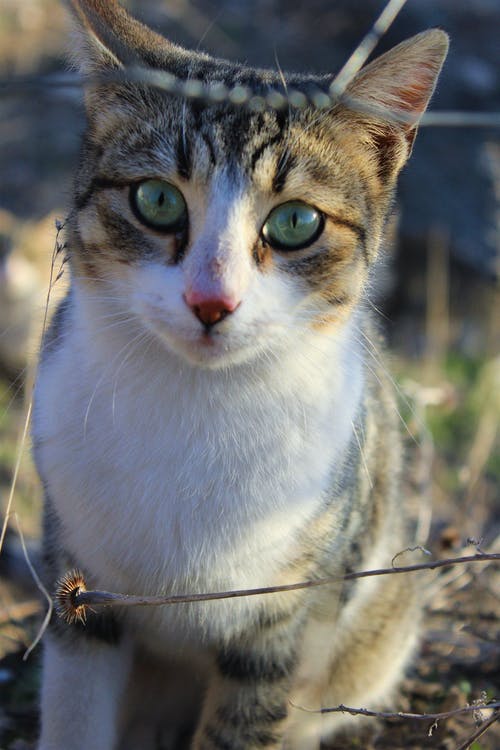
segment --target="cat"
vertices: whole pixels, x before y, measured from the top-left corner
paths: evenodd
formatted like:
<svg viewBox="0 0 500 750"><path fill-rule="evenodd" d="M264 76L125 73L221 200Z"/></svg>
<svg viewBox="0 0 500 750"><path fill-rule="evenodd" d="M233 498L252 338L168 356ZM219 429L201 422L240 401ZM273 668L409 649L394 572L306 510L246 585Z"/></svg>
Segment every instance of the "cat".
<svg viewBox="0 0 500 750"><path fill-rule="evenodd" d="M408 544L406 510L400 490L401 452L393 393L383 362L368 353L375 334L366 303L399 171L409 157L418 122L433 91L448 45L446 33L432 29L405 41L355 74L342 101L323 111L310 107L255 111L223 101L210 107L126 75L138 66L188 79L245 86L255 92L328 90L332 76L278 75L181 49L132 18L115 0L72 0L77 32L72 51L84 76L88 123L66 233L72 284L43 342L34 399L33 442L35 459L45 492L44 575L49 590L70 567L83 570L88 587L146 595L202 592L279 585L390 565L392 557ZM410 577L387 576L270 595L165 607L91 611L86 623L67 624L55 616L45 637L39 750L190 748L194 750L314 749L355 719L347 714L313 714L300 709L338 705L381 707L392 697L416 646L421 595ZM383 112L388 108L406 116L396 121Z"/></svg>

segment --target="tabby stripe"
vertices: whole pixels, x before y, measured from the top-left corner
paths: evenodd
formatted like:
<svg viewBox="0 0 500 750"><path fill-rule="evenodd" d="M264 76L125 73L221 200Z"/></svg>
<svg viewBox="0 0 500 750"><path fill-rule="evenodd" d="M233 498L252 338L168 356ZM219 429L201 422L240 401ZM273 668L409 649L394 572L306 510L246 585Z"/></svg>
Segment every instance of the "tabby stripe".
<svg viewBox="0 0 500 750"><path fill-rule="evenodd" d="M364 256L368 263L368 257L366 253L366 230L361 226L349 220L342 217L329 215L329 219L335 224L346 227L353 231L357 236L361 244Z"/></svg>
<svg viewBox="0 0 500 750"><path fill-rule="evenodd" d="M218 719L225 725L236 727L246 727L247 725L270 724L279 723L286 719L288 712L286 703L279 703L273 704L266 701L265 705L259 703L245 702L245 704L240 706L233 706L223 705L218 708L216 714Z"/></svg>
<svg viewBox="0 0 500 750"><path fill-rule="evenodd" d="M270 654L245 653L234 649L228 648L218 653L216 661L219 670L222 676L235 680L277 682L287 678L294 669L296 662L296 653L289 653L280 657Z"/></svg>
<svg viewBox="0 0 500 750"><path fill-rule="evenodd" d="M70 639L79 638L94 640L104 643L110 646L118 646L122 639L122 628L115 615L110 612L96 613L89 613L84 623L79 621L69 624L62 620L58 614L53 612L50 620L49 627L52 633L57 637Z"/></svg>
<svg viewBox="0 0 500 750"><path fill-rule="evenodd" d="M274 627L277 625L282 625L289 621L294 617L299 606L302 606L302 602L298 602L296 606L289 610L281 610L277 612L268 613L268 608L263 605L261 609L258 611L257 620L259 631L263 631Z"/></svg>
<svg viewBox="0 0 500 750"><path fill-rule="evenodd" d="M257 163L267 149L271 147L282 140L281 132L266 140L254 151L251 157L251 170L254 171Z"/></svg>
<svg viewBox="0 0 500 750"><path fill-rule="evenodd" d="M324 274L329 272L332 265L335 261L326 250L321 250L311 255L295 260L291 259L292 252L287 258L287 263L282 266L284 271L294 275L298 274L307 276L309 281L319 281L323 282L325 277Z"/></svg>
<svg viewBox="0 0 500 750"><path fill-rule="evenodd" d="M297 165L297 159L289 154L286 154L278 160L277 170L272 182L272 190L278 194L283 191L288 176L291 170Z"/></svg>
<svg viewBox="0 0 500 750"><path fill-rule="evenodd" d="M333 306L339 306L344 305L348 303L349 299L348 295L344 294L330 294L324 297L324 298L327 303Z"/></svg>
<svg viewBox="0 0 500 750"><path fill-rule="evenodd" d="M40 352L42 359L48 354L57 349L61 341L62 335L67 323L71 301L71 298L68 294L57 307L55 312L52 317L49 327L43 338Z"/></svg>
<svg viewBox="0 0 500 750"><path fill-rule="evenodd" d="M124 255L134 260L139 257L139 253L143 253L150 249L145 239L145 234L121 215L109 210L106 206L98 205L98 216L103 226L113 239L115 245L119 241L119 250L116 254L121 260L125 260Z"/></svg>
<svg viewBox="0 0 500 750"><path fill-rule="evenodd" d="M205 736L211 741L217 750L245 750L249 747L261 747L276 746L280 739L278 735L269 730L254 728L246 728L235 735L230 731L222 727L212 725L208 725L204 731Z"/></svg>
<svg viewBox="0 0 500 750"><path fill-rule="evenodd" d="M201 132L201 136L208 150L211 164L215 166L217 161L215 148L211 139L207 134Z"/></svg>
<svg viewBox="0 0 500 750"><path fill-rule="evenodd" d="M243 750L240 744L240 748L235 743L233 739L225 739L221 734L221 729L217 727L209 726L204 731L205 736L210 740L213 746L214 750L239 750ZM205 744L202 745L205 749Z"/></svg>
<svg viewBox="0 0 500 750"><path fill-rule="evenodd" d="M81 210L86 207L94 193L99 190L110 189L119 189L130 186L134 182L139 182L143 179L148 179L146 178L136 179L132 180L128 179L124 179L100 177L95 177L91 182L87 190L81 195L76 197L75 201L77 210Z"/></svg>
<svg viewBox="0 0 500 750"><path fill-rule="evenodd" d="M176 153L177 165L177 169L179 176L186 180L189 180L192 174L192 150L190 142L187 139L185 132L179 134L177 145Z"/></svg>

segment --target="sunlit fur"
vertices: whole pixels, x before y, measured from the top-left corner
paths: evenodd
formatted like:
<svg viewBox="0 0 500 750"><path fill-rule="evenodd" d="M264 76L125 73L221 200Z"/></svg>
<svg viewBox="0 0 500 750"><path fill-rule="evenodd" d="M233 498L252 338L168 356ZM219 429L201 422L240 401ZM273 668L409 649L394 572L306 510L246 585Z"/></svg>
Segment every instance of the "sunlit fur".
<svg viewBox="0 0 500 750"><path fill-rule="evenodd" d="M90 79L86 89L88 121L67 236L73 284L44 342L36 389L33 436L35 458L46 492L44 541L47 585L51 588L68 569L81 568L88 587L140 594L187 593L273 585L385 565L408 543L404 502L399 489L400 455L395 404L383 363L369 354L376 336L365 308L398 173L409 155L417 123L430 97L447 48L446 34L432 30L407 41L361 72L348 87L349 98L404 111L409 122L402 126L340 103L329 111L254 112L224 104L206 108L144 84ZM196 750L319 747L319 741L353 719L345 714L322 717L294 709L336 704L382 706L392 696L417 641L419 605L410 580L392 576L314 590L169 607L89 614L86 624L55 621L46 639L40 750L120 750L164 747ZM133 65L166 70L180 77L245 84L257 91L283 86L282 77L179 49L135 21L113 0L73 0L77 29L73 53L83 71L93 76ZM130 206L130 185L152 177L169 181L183 192L189 223L176 236L147 228ZM263 239L262 228L272 209L291 200L302 200L325 215L325 231L309 246L291 253L275 249ZM208 299L231 299L238 305L214 325L206 326L186 300L194 292ZM327 88L329 77L287 76L287 86Z"/></svg>

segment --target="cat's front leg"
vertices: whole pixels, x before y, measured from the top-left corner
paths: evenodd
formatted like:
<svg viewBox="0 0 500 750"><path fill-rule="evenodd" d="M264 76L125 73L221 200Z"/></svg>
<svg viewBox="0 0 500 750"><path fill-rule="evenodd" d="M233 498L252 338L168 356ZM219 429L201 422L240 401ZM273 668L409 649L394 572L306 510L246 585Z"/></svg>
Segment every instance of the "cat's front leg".
<svg viewBox="0 0 500 750"><path fill-rule="evenodd" d="M54 631L47 635L45 642L41 703L42 724L38 750L114 750L117 740L120 705L131 663L131 650L128 644L110 642L78 632L70 632L69 628L64 632Z"/></svg>
<svg viewBox="0 0 500 750"><path fill-rule="evenodd" d="M298 662L298 643L302 625L287 618L279 624L259 630L258 635L234 641L219 649L216 659L216 667L208 688L200 722L192 746L193 750L277 750L282 747L283 738L287 722L291 681Z"/></svg>

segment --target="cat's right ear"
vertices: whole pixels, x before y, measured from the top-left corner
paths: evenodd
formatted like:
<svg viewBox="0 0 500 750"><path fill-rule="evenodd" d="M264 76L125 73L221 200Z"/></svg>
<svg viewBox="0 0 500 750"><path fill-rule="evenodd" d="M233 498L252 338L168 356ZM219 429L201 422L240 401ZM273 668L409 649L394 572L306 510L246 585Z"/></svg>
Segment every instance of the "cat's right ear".
<svg viewBox="0 0 500 750"><path fill-rule="evenodd" d="M171 46L168 41L145 26L128 14L116 0L67 0L76 22L69 55L75 65L82 73L89 75L116 70L135 65L155 67L165 55L166 50Z"/></svg>
<svg viewBox="0 0 500 750"><path fill-rule="evenodd" d="M397 173L409 156L419 123L432 95L449 46L448 34L439 29L432 29L421 33L401 43L360 70L345 89L354 111L358 108L359 117L363 119L379 153L381 173Z"/></svg>

